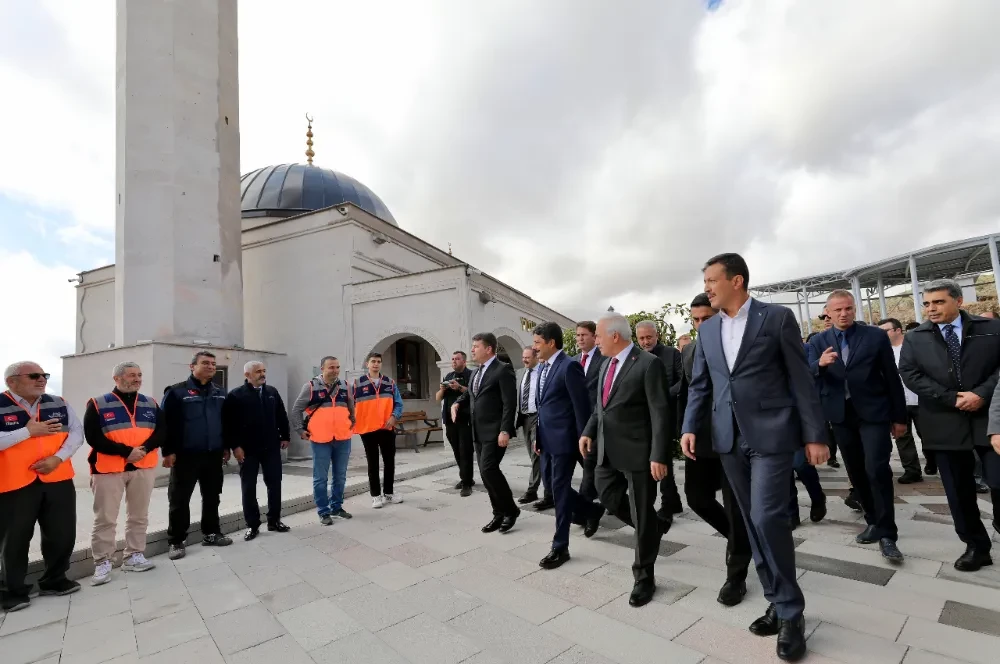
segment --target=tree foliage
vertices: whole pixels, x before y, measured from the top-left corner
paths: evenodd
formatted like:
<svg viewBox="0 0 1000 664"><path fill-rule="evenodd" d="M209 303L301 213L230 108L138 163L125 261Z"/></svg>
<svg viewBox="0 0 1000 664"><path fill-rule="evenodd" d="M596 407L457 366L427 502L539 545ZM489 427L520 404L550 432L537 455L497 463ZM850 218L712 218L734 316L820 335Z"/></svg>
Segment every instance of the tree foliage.
<svg viewBox="0 0 1000 664"><path fill-rule="evenodd" d="M637 344L636 331L636 325L645 320L653 321L656 327L660 341L666 345L675 346L679 335L675 325L669 319L676 316L681 316L686 323L690 323L690 309L687 305L667 303L654 312L642 311L626 315L632 330L632 340ZM576 329L571 327L563 332L564 350L569 356L578 354L575 337ZM690 330L689 334L693 335L694 331Z"/></svg>

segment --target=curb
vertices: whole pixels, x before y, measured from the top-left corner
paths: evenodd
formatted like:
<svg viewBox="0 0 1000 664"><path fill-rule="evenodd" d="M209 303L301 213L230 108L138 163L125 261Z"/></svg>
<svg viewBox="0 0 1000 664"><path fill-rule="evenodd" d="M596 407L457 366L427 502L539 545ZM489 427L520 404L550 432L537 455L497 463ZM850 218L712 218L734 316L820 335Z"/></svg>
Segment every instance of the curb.
<svg viewBox="0 0 1000 664"><path fill-rule="evenodd" d="M70 567L66 574L69 579L76 580L88 577L93 573L94 566L91 549L88 547L75 549L70 558ZM169 548L166 528L147 532L145 555L149 557L165 554ZM315 504L311 493L282 500L282 515L285 516L315 509ZM243 530L246 526L243 517L242 510L220 514L220 524L222 533L227 534ZM401 482L456 466L454 460L435 464L422 468L399 473L395 478L395 482ZM370 489L367 478L363 477L349 482L345 487L344 495L345 499L365 493ZM29 562L25 583L34 584L45 570L42 559ZM186 542L189 546L201 542L200 521L192 521ZM115 568L120 565L124 539L119 539L116 543L116 551L113 561ZM260 511L265 512L265 505Z"/></svg>

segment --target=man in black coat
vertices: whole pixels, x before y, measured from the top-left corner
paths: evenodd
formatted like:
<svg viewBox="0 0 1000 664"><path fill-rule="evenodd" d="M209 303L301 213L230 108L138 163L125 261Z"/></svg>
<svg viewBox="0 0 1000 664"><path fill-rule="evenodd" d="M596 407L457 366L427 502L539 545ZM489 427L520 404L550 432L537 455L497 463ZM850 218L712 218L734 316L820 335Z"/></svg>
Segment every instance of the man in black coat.
<svg viewBox="0 0 1000 664"><path fill-rule="evenodd" d="M905 385L918 395L920 430L923 448L933 451L946 493L956 532L968 550L953 564L958 571L975 571L991 563L991 539L982 522L977 501L973 450L982 461L985 477L991 489L994 513L994 528L1000 528L1000 458L990 444L988 433L989 415L1000 368L1000 321L973 316L959 308L963 301L961 287L953 280L935 280L924 287L923 306L928 320L905 335L898 369Z"/></svg>
<svg viewBox="0 0 1000 664"><path fill-rule="evenodd" d="M463 403L469 403L474 447L479 461L480 475L489 496L494 516L481 530L485 533L499 531L504 534L512 529L520 512L514 500L512 492L500 466L510 439L514 437L517 405L515 372L511 366L496 358L497 338L491 333L478 333L473 337L472 352L473 359L479 366L472 378L471 388L463 393L452 406L452 418L456 418Z"/></svg>
<svg viewBox="0 0 1000 664"><path fill-rule="evenodd" d="M464 498L472 495L472 487L475 483L473 476L474 450L467 402L459 410L456 418L452 419L452 406L462 394L468 390L473 372L466 365L467 357L465 351L454 351L451 359L453 371L447 374L435 396L437 400L442 402L442 416L448 441L452 448L460 474L459 482L455 486Z"/></svg>
<svg viewBox="0 0 1000 664"><path fill-rule="evenodd" d="M268 496L267 530L275 532L287 532L290 528L281 522L281 450L289 447L290 429L284 404L276 388L266 384L266 367L262 361L250 361L244 367L245 383L228 394L223 405L223 428L226 445L240 465L240 472L244 518L248 527L243 539L250 541L257 537L261 523L261 516L256 494L258 472L262 470Z"/></svg>
<svg viewBox="0 0 1000 664"><path fill-rule="evenodd" d="M675 432L677 428L677 401L682 375L681 353L675 348L667 346L660 342L655 322L651 320L644 320L636 324L635 329L636 337L641 348L659 358L665 367L668 381L669 421L670 432ZM669 468L668 474L660 483L661 504L657 514L660 519L672 521L673 516L682 512L683 508L673 473L673 460L675 446L671 440Z"/></svg>
<svg viewBox="0 0 1000 664"><path fill-rule="evenodd" d="M584 370L588 395L590 399L591 411L595 407L599 389L598 382L603 356L596 344L596 322L588 320L577 322L575 338L578 352L577 356ZM593 501L597 499L598 495L594 479L596 466L596 449L587 457L582 459L583 474L580 485L579 492L585 499ZM543 501L535 506L537 510L552 506ZM582 521L576 525L584 525Z"/></svg>

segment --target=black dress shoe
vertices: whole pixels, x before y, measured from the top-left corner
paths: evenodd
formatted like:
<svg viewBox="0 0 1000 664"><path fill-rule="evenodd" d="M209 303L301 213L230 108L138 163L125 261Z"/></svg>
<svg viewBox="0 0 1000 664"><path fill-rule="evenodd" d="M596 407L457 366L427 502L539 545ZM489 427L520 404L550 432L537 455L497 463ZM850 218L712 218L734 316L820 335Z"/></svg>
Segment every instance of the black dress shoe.
<svg viewBox="0 0 1000 664"><path fill-rule="evenodd" d="M657 515L657 524L659 529L659 533L661 537L669 532L672 526L673 521L673 517L671 514L669 518L662 518Z"/></svg>
<svg viewBox="0 0 1000 664"><path fill-rule="evenodd" d="M38 596L66 596L77 592L81 589L81 585L77 582L64 578L63 580L44 586L39 585Z"/></svg>
<svg viewBox="0 0 1000 664"><path fill-rule="evenodd" d="M502 533L506 533L510 531L514 526L519 515L519 511L518 513L511 516L503 517L499 530Z"/></svg>
<svg viewBox="0 0 1000 664"><path fill-rule="evenodd" d="M601 520L604 514L604 510L602 507L593 517L587 518L584 524L584 537L591 538L599 529Z"/></svg>
<svg viewBox="0 0 1000 664"><path fill-rule="evenodd" d="M771 636L777 634L780 628L780 622L774 604L769 605L764 615L754 621L749 627L749 631L755 635L760 636Z"/></svg>
<svg viewBox="0 0 1000 664"><path fill-rule="evenodd" d="M275 532L284 533L290 531L290 527L280 521L276 521L278 522L268 523L267 530L271 532Z"/></svg>
<svg viewBox="0 0 1000 664"><path fill-rule="evenodd" d="M461 489L465 486L464 485L462 481L459 481L459 482L455 484L453 488L457 490L460 489Z"/></svg>
<svg viewBox="0 0 1000 664"><path fill-rule="evenodd" d="M806 654L806 642L804 632L804 618L801 616L794 620L782 620L777 637L776 654L782 661L798 661Z"/></svg>
<svg viewBox="0 0 1000 664"><path fill-rule="evenodd" d="M468 497L472 495L472 488L468 486L464 486L461 488L460 495L462 497Z"/></svg>
<svg viewBox="0 0 1000 664"><path fill-rule="evenodd" d="M554 507L554 502L550 496L544 496L543 499L533 504L533 508L538 511L546 510Z"/></svg>
<svg viewBox="0 0 1000 664"><path fill-rule="evenodd" d="M553 569L557 568L571 559L568 550L564 549L559 550L553 549L539 562L539 567L546 569Z"/></svg>
<svg viewBox="0 0 1000 664"><path fill-rule="evenodd" d="M936 463L927 462L924 467L924 474L929 475L937 475L938 470Z"/></svg>
<svg viewBox="0 0 1000 664"><path fill-rule="evenodd" d="M879 537L877 537L874 526L869 525L863 532L856 536L855 541L860 544L871 544L879 541Z"/></svg>
<svg viewBox="0 0 1000 664"><path fill-rule="evenodd" d="M979 570L983 567L992 565L993 561L989 553L979 553L973 547L969 547L965 553L954 563L954 568L959 571L973 572Z"/></svg>
<svg viewBox="0 0 1000 664"><path fill-rule="evenodd" d="M815 523L817 523L823 520L827 514L827 510L826 499L812 504L810 511L810 520Z"/></svg>
<svg viewBox="0 0 1000 664"><path fill-rule="evenodd" d="M835 468L840 468L841 464L840 463L835 457L831 457L826 464L830 467Z"/></svg>
<svg viewBox="0 0 1000 664"><path fill-rule="evenodd" d="M244 541L250 541L254 539L258 536L259 532L259 526L251 527L247 529L244 535Z"/></svg>
<svg viewBox="0 0 1000 664"><path fill-rule="evenodd" d="M482 533L490 533L500 529L505 517L498 516L494 516L491 521L481 528Z"/></svg>
<svg viewBox="0 0 1000 664"><path fill-rule="evenodd" d="M897 483L903 485L921 482L923 481L923 477L918 473L914 473L904 472L904 474L897 479Z"/></svg>
<svg viewBox="0 0 1000 664"><path fill-rule="evenodd" d="M742 581L735 581L727 580L720 590L717 600L720 604L727 606L734 606L740 604L747 592L746 582Z"/></svg>
<svg viewBox="0 0 1000 664"><path fill-rule="evenodd" d="M629 605L633 607L639 607L643 606L651 601L655 592L655 584L651 581L642 581L636 583L630 595L629 601Z"/></svg>
<svg viewBox="0 0 1000 664"><path fill-rule="evenodd" d="M976 494L986 494L990 492L989 487L983 482L981 478L976 478Z"/></svg>
<svg viewBox="0 0 1000 664"><path fill-rule="evenodd" d="M879 543L882 556L892 563L902 563L905 558L898 548L895 542L888 538L881 538Z"/></svg>
<svg viewBox="0 0 1000 664"><path fill-rule="evenodd" d="M537 493L533 492L526 492L517 500L518 504L525 504L537 501L538 499Z"/></svg>

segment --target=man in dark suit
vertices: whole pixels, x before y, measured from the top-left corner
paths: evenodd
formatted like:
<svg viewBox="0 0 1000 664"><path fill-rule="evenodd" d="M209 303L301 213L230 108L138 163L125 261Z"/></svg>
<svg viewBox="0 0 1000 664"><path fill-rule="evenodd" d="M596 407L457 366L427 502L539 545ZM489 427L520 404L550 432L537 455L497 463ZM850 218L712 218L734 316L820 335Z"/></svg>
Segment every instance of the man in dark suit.
<svg viewBox="0 0 1000 664"><path fill-rule="evenodd" d="M671 438L666 372L661 362L632 343L632 332L628 320L619 314L608 313L597 322L597 341L605 358L601 366L600 393L594 410L579 441L581 454L586 457L596 443L597 459L595 478L601 502L608 512L635 528L636 550L633 571L635 582L629 601L635 608L649 603L655 591L654 566L661 536L670 526L670 522L660 522L655 513L656 485L667 473Z"/></svg>
<svg viewBox="0 0 1000 664"><path fill-rule="evenodd" d="M747 292L749 269L739 254L723 254L709 259L703 271L706 291L712 306L721 312L700 326L681 438L682 451L689 457L696 455L697 434L707 413L711 413L713 448L720 456L727 477L744 516L760 581L770 605L764 615L752 623L749 630L756 635L777 635L777 656L795 662L806 652L803 615L804 599L796 579L794 546L787 512L788 492L795 454L805 444L806 457L812 465L826 462L829 456L822 410L793 313L785 307L757 302Z"/></svg>
<svg viewBox="0 0 1000 664"><path fill-rule="evenodd" d="M904 560L896 544L898 536L894 515L893 476L890 466L892 438L905 435L907 419L904 394L889 339L879 327L855 324L856 309L853 294L844 290L833 290L827 298L826 310L833 320L833 326L811 339L811 371L816 378L824 415L831 423L853 487L863 505L867 527L855 540L862 544L878 543L883 556L892 563Z"/></svg>
<svg viewBox="0 0 1000 664"><path fill-rule="evenodd" d="M562 351L563 341L562 330L555 322L545 322L534 329L534 349L540 362L539 369L536 447L540 456L546 486L550 488L555 507L556 527L551 550L539 563L542 568L554 569L569 560L569 528L574 516L585 521L587 538L595 533L604 510L601 506L585 499L572 488L572 478L579 459L579 440L592 411L586 389L586 382L581 363L570 358Z"/></svg>
<svg viewBox="0 0 1000 664"><path fill-rule="evenodd" d="M267 530L274 532L287 532L290 528L281 521L281 492L282 470L281 450L289 447L290 427L284 404L276 388L266 384L266 367L262 361L250 361L244 367L245 383L228 394L222 406L223 434L226 446L240 465L240 474L244 517L247 527L244 538L248 542L257 537L261 523L261 516L256 494L258 472L262 470L268 496Z"/></svg>
<svg viewBox="0 0 1000 664"><path fill-rule="evenodd" d="M588 320L577 322L575 337L578 351L578 357L585 374L587 391L592 410L595 408L599 390L598 383L603 356L596 344L596 322ZM598 495L594 479L596 466L596 447L590 455L582 460L583 473L580 485L579 492L585 499L596 502Z"/></svg>
<svg viewBox="0 0 1000 664"><path fill-rule="evenodd" d="M452 418L452 406L462 394L468 390L472 374L465 364L467 359L465 351L455 351L452 356L452 371L446 375L434 398L442 402L442 419L444 423L446 435L453 452L460 475L459 481L455 486L463 497L471 496L474 483L473 477L474 450L467 402L458 411L457 418Z"/></svg>
<svg viewBox="0 0 1000 664"><path fill-rule="evenodd" d="M456 417L462 403L469 402L474 446L479 462L480 475L489 496L494 517L481 529L485 533L499 531L506 534L513 527L520 512L515 502L509 484L499 467L511 437L515 436L516 402L516 382L513 368L496 357L498 342L493 333L478 333L473 338L471 352L473 359L479 366L472 379L471 389L463 393L452 407L452 417Z"/></svg>
<svg viewBox="0 0 1000 664"><path fill-rule="evenodd" d="M944 486L957 535L968 549L953 565L958 571L975 571L992 564L990 536L982 522L976 494L975 458L981 459L985 477L991 489L994 514L993 529L1000 531L1000 457L988 434L1000 433L1000 413L996 394L1000 364L1000 321L981 318L959 309L963 301L961 287L952 280L931 281L924 287L923 304L927 320L905 335L900 355L899 372L905 385L917 394L922 445L932 451Z"/></svg>
<svg viewBox="0 0 1000 664"><path fill-rule="evenodd" d="M668 398L670 406L670 432L676 432L678 415L677 400L682 376L681 353L675 348L667 346L660 342L655 322L651 320L644 320L635 325L636 340L641 348L659 358L665 367L668 381ZM670 451L667 476L660 482L661 503L658 512L658 518L672 521L674 515L683 512L683 507L673 474L674 445L672 440Z"/></svg>
<svg viewBox="0 0 1000 664"><path fill-rule="evenodd" d="M696 433L696 448L693 456L685 459L684 490L689 507L727 539L726 561L727 577L717 597L718 602L727 606L735 606L742 601L747 591L746 582L752 551L741 511L725 475L719 455L713 450L711 423L710 417L703 417L701 429ZM682 368L681 384L678 393L678 429L683 418L687 401L687 392L692 376L696 341L681 350ZM704 293L700 293L693 300L690 307L690 319L696 331L717 313ZM719 504L715 494L721 489L724 503Z"/></svg>
<svg viewBox="0 0 1000 664"><path fill-rule="evenodd" d="M521 359L523 367L515 372L517 391L517 412L515 427L521 430L531 466L527 490L517 501L520 505L538 501L538 488L542 483L542 474L541 461L535 450L535 443L537 428L538 370L538 358L535 349L529 346L522 349ZM544 500L551 500L547 483L544 487Z"/></svg>

